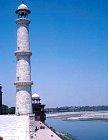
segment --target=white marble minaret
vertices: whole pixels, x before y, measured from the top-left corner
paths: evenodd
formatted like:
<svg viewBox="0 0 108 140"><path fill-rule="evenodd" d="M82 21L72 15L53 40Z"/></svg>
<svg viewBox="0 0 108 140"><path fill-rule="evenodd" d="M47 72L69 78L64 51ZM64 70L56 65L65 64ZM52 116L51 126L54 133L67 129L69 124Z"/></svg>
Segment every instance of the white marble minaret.
<svg viewBox="0 0 108 140"><path fill-rule="evenodd" d="M14 84L15 84L16 88L16 115L32 114L32 108L31 91L31 87L33 83L31 80L31 71L30 58L31 54L32 54L30 50L29 33L29 28L30 20L27 18L29 13L31 13L27 6L26 5L22 3L18 8L16 11L16 14L18 14L18 19L16 20L17 28L17 49L15 53L16 57L16 80Z"/></svg>

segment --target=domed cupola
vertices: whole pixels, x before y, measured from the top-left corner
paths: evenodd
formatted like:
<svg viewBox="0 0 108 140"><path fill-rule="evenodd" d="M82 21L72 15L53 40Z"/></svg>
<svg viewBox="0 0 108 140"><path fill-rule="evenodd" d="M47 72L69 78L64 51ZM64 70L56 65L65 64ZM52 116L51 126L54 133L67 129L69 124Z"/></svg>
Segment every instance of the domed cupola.
<svg viewBox="0 0 108 140"><path fill-rule="evenodd" d="M40 100L41 100L39 95L37 93L33 93L35 94L32 94L32 100L33 102L38 104L39 103L40 105Z"/></svg>
<svg viewBox="0 0 108 140"><path fill-rule="evenodd" d="M32 93L32 98L33 100L38 99L40 99L40 96L38 94L34 93L33 95Z"/></svg>
<svg viewBox="0 0 108 140"><path fill-rule="evenodd" d="M32 13L31 12L28 8L24 3L22 0L22 4L20 4L15 12L17 15L18 13L18 18L27 18L28 14Z"/></svg>

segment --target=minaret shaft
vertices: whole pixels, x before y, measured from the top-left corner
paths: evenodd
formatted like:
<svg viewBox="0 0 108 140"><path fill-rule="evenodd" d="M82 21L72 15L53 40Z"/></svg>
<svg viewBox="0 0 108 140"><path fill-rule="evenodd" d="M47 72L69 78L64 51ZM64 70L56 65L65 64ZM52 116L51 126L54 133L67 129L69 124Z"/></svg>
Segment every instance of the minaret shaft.
<svg viewBox="0 0 108 140"><path fill-rule="evenodd" d="M25 19L20 19L19 21L19 19L16 21L17 25L17 50L16 54L17 58L17 67L16 74L16 78L21 81L30 81L31 79L31 73L30 58L30 54L31 56L30 50L29 43L30 45L29 40L29 25L30 21Z"/></svg>
<svg viewBox="0 0 108 140"><path fill-rule="evenodd" d="M16 20L17 28L17 51L15 53L17 61L16 64L16 79L15 83L16 87L16 115L22 115L31 114L32 112L32 108L31 91L31 87L33 83L32 84L31 77L31 72L30 57L32 53L30 51L29 34L29 28L30 20L25 17L30 11L26 9L19 9L15 12L18 13L18 17L20 17ZM23 4L19 7L23 8L25 5Z"/></svg>
<svg viewBox="0 0 108 140"><path fill-rule="evenodd" d="M17 28L17 50L21 49L19 50L21 51L29 51L30 47L29 49L29 26L30 20L22 18L16 20Z"/></svg>

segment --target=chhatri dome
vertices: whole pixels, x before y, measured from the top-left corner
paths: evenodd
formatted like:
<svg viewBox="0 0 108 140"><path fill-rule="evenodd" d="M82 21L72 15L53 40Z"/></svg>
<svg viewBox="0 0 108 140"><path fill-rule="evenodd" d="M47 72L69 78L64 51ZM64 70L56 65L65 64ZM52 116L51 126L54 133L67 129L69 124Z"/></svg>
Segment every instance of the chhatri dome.
<svg viewBox="0 0 108 140"><path fill-rule="evenodd" d="M40 99L40 96L38 94L34 93L33 95L32 93L32 99L37 100L35 99Z"/></svg>
<svg viewBox="0 0 108 140"><path fill-rule="evenodd" d="M31 12L28 8L24 3L23 0L21 4L20 4L15 12L18 14L22 14L20 13L26 14L30 14Z"/></svg>
<svg viewBox="0 0 108 140"><path fill-rule="evenodd" d="M28 10L28 7L23 3L18 6L18 10L24 9Z"/></svg>

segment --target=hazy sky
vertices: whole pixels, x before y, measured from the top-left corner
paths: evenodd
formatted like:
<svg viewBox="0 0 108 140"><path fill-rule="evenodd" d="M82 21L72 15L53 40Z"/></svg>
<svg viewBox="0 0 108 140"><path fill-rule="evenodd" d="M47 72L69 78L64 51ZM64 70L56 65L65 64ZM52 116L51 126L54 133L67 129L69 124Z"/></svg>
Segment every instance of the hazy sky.
<svg viewBox="0 0 108 140"><path fill-rule="evenodd" d="M31 58L32 72L32 79L34 83L32 89L32 93L38 93L42 99L42 103L46 103L47 107L68 106L93 105L108 105L108 0L26 0L26 3L32 13L28 16L31 21L30 28L30 40L31 50L33 54ZM11 106L15 106L15 99L16 93L14 83L16 75L16 59L14 53L16 50L16 26L15 21L17 17L15 11L20 4L22 0L0 0L0 82L3 87L3 103Z"/></svg>

